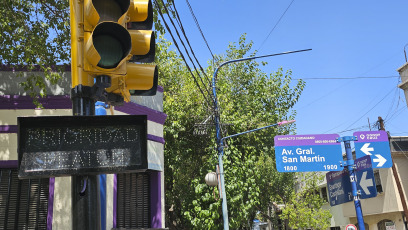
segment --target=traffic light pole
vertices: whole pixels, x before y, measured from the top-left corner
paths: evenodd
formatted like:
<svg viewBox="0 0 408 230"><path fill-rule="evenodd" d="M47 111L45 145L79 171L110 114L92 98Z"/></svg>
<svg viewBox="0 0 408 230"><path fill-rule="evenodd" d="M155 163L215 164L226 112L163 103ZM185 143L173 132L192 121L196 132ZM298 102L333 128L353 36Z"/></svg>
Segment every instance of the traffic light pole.
<svg viewBox="0 0 408 230"><path fill-rule="evenodd" d="M354 198L354 202L357 220L358 222L358 229L361 230L365 230L364 221L362 211L361 203L358 195L357 186L357 178L355 172L355 166L352 154L351 143L351 141L356 141L357 139L356 137L352 136L346 136L338 139L338 142L344 142L344 146L346 151L347 162L348 163L344 166L347 167L350 178L351 185L353 198Z"/></svg>
<svg viewBox="0 0 408 230"><path fill-rule="evenodd" d="M218 102L216 92L216 79L218 71L222 66L232 63L237 62L246 61L255 59L281 55L302 52L312 50L310 49L303 50L291 51L280 53L267 55L250 57L248 58L236 59L225 62L221 64L215 69L212 80L213 96L215 119L216 137L217 149L219 157L220 179L222 194L222 202L223 222L224 230L228 230L229 228L228 214L227 201L225 189L224 175L223 164L223 154L224 156L223 147L223 140L226 139L221 137L220 122L220 117L218 109ZM238 135L245 134L243 133L237 134Z"/></svg>
<svg viewBox="0 0 408 230"><path fill-rule="evenodd" d="M80 176L71 176L71 193L72 215L72 229L81 230L88 230L101 229L100 204L100 182L99 175L82 175ZM90 87L78 85L72 90L71 95L73 107L73 116L88 116L95 115L95 100L90 97Z"/></svg>
<svg viewBox="0 0 408 230"><path fill-rule="evenodd" d="M101 230L106 230L106 174L101 174L99 175L100 179L100 198L101 216ZM107 114L106 109L106 105L104 102L98 101L95 104L95 115L100 116L106 116Z"/></svg>

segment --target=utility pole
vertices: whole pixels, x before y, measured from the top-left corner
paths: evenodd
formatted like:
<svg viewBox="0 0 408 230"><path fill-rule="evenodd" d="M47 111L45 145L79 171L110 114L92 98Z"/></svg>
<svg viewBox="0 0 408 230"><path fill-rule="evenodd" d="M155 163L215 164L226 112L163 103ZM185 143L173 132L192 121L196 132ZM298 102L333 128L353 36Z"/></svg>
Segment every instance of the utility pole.
<svg viewBox="0 0 408 230"><path fill-rule="evenodd" d="M407 205L404 194L399 176L394 162L393 161L392 168L393 174L395 179L398 190L400 197L401 202L403 207L404 213L404 222L405 228L406 230L408 229L407 225L408 211ZM385 131L384 121L380 115L378 118L379 130L381 130ZM388 136L390 145L391 145L391 137L389 133L388 132Z"/></svg>

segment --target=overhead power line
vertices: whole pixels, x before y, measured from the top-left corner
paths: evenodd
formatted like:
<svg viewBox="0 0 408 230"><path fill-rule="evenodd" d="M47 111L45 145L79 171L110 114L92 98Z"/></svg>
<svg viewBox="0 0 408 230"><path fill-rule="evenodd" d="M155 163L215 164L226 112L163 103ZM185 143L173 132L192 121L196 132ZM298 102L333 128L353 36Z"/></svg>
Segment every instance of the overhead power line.
<svg viewBox="0 0 408 230"><path fill-rule="evenodd" d="M207 92L209 96L211 94L208 88L204 86L206 85L203 81L203 80L194 63L185 45L183 40L180 35L176 27L164 2L164 0L159 0L162 2L164 10L165 10L171 23L172 24L179 39L190 61L194 67L194 69L200 78L201 82L205 88L204 88ZM183 29L181 27L181 29L188 44L191 52L196 61L201 68L201 70L204 74L205 76L205 73L202 68L197 59L193 50L192 49L187 37L185 34ZM181 50L178 51L181 52ZM181 25L181 20L180 23Z"/></svg>
<svg viewBox="0 0 408 230"><path fill-rule="evenodd" d="M352 124L345 128L346 129L350 128L352 126L356 123L362 118L365 116L372 110L380 103L389 95L393 92L394 89L395 91L395 88L391 88L393 89L390 91L379 101L371 108L365 113L354 122Z"/></svg>
<svg viewBox="0 0 408 230"><path fill-rule="evenodd" d="M207 104L207 106L211 107L212 105L208 99L207 96L210 94L205 94L203 90L201 89L200 85L197 80L192 71L179 47L177 42L172 33L161 11L161 9L159 3L158 4L157 0L154 0L154 3L156 7L158 10L160 16L164 23L167 30L172 38L173 42L180 54L180 55L185 63L187 68L189 71L194 80L195 83L199 89L205 100ZM162 0L162 2L164 6L164 2ZM167 9L166 12L168 12Z"/></svg>
<svg viewBox="0 0 408 230"><path fill-rule="evenodd" d="M194 20L196 25L202 36L207 47L213 58L213 59L215 58L213 52L212 52L210 47L203 33L196 17L190 4L188 0L186 0L186 2L189 8L189 10Z"/></svg>
<svg viewBox="0 0 408 230"><path fill-rule="evenodd" d="M266 41L269 37L280 22L281 20L289 9L292 4L295 1L293 0L291 2L284 12L278 20L277 22L271 30L260 46L258 49L258 51L260 50Z"/></svg>
<svg viewBox="0 0 408 230"><path fill-rule="evenodd" d="M394 78L398 78L401 76L381 76L379 77L319 77L301 78L292 78L292 80L342 80L359 79L379 79Z"/></svg>
<svg viewBox="0 0 408 230"><path fill-rule="evenodd" d="M211 83L208 76L207 75L204 70L197 58L194 51L193 50L190 43L185 31L181 20L176 7L174 1L172 0L172 3L174 14L173 14L176 19L176 20L187 43L194 58L200 68L201 71L205 77L209 86ZM171 21L171 18L170 19ZM174 24L173 25L174 27ZM207 45L208 47L208 44Z"/></svg>

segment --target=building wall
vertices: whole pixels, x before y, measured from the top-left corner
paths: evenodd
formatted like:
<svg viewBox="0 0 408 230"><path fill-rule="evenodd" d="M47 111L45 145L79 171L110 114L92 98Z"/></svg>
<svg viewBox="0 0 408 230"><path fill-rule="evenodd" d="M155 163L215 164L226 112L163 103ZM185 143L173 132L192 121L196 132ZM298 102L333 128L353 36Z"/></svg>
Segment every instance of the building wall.
<svg viewBox="0 0 408 230"><path fill-rule="evenodd" d="M397 230L405 229L403 218L403 209L400 196L398 190L394 176L391 168L385 168L383 169L379 169L379 173L383 190L383 193L378 193L377 197L360 200L365 223L369 225L369 230L378 230L377 224L383 220L390 220L394 222ZM349 202L347 203L330 207L328 203L323 207L331 210L332 215L331 226L333 227L337 226L343 228L348 224L357 224L354 202ZM395 165L404 191L404 199L407 200L408 182L408 152L398 151L392 151L392 157ZM326 180L322 183L325 184Z"/></svg>
<svg viewBox="0 0 408 230"><path fill-rule="evenodd" d="M400 88L403 90L404 90L405 97L407 105L408 105L408 62L406 63L398 69L396 70L399 72L401 79L401 83L397 86Z"/></svg>
<svg viewBox="0 0 408 230"><path fill-rule="evenodd" d="M70 87L70 72L63 73L63 79L60 85L54 86L49 85L48 90L48 95L53 95L40 100L45 109L35 109L31 98L25 95L24 90L18 85L23 79L16 76L28 74L23 72L3 71L0 70L0 161L18 160L17 147L17 117L26 116L72 116L72 104L69 97ZM132 97L131 102L111 110L107 110L107 115L122 115L126 114L143 115L148 115L148 169L159 171L156 175L158 182L154 187L159 206L153 208L155 213L151 213L154 223L152 227L160 228L164 228L164 178L163 174L164 168L164 149L163 126L166 116L163 112L163 90L160 86L156 96L146 97ZM72 229L71 222L71 177L55 177L52 217L52 229ZM110 229L114 227L114 218L113 214L114 210L115 176L111 174L107 175L106 204L107 208L106 223L106 229ZM150 197L153 201L156 198Z"/></svg>

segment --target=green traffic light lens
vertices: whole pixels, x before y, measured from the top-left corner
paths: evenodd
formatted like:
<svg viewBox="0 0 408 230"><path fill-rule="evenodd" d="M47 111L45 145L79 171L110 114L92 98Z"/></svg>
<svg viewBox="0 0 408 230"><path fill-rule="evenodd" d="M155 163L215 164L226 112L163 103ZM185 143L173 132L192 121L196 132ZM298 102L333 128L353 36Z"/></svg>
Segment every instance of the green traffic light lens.
<svg viewBox="0 0 408 230"><path fill-rule="evenodd" d="M107 69L116 68L121 61L128 56L131 50L131 37L128 31L122 26L116 23L112 22L103 22L98 24L92 34L93 44L96 50L101 58L98 64L99 67Z"/></svg>
<svg viewBox="0 0 408 230"><path fill-rule="evenodd" d="M122 45L118 40L113 37L109 35L101 35L99 36L98 36L93 39L94 45L101 57L101 59L97 65L103 68L115 68L122 59L124 55Z"/></svg>

